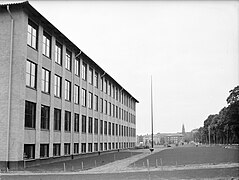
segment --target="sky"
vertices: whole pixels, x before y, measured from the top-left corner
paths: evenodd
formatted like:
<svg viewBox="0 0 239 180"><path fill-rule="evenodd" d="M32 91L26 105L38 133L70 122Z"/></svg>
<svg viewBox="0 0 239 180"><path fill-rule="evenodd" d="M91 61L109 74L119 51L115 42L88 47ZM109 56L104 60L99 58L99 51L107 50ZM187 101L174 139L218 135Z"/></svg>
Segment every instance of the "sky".
<svg viewBox="0 0 239 180"><path fill-rule="evenodd" d="M31 5L37 10L102 68L139 101L136 107L136 127L138 135L151 134L150 83L151 75L153 85L154 133L181 132L183 123L187 132L202 126L208 115L217 113L226 105L226 99L229 95L229 91L239 84L239 1L233 1L151 1L30 1Z"/></svg>

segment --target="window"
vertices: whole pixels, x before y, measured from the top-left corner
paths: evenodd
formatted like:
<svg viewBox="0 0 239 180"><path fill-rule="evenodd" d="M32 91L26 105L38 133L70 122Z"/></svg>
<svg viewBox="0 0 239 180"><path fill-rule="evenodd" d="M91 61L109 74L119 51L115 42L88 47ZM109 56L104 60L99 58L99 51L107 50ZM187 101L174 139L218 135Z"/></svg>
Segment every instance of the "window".
<svg viewBox="0 0 239 180"><path fill-rule="evenodd" d="M89 83L92 84L93 84L93 69L91 68L89 68Z"/></svg>
<svg viewBox="0 0 239 180"><path fill-rule="evenodd" d="M94 110L97 111L98 111L98 96L96 95L94 95Z"/></svg>
<svg viewBox="0 0 239 180"><path fill-rule="evenodd" d="M75 75L79 76L79 60L77 59L75 59Z"/></svg>
<svg viewBox="0 0 239 180"><path fill-rule="evenodd" d="M75 113L74 124L74 130L75 132L79 132L79 114Z"/></svg>
<svg viewBox="0 0 239 180"><path fill-rule="evenodd" d="M99 73L95 72L94 77L94 85L97 89L98 87L98 74Z"/></svg>
<svg viewBox="0 0 239 180"><path fill-rule="evenodd" d="M110 97L111 95L111 83L109 81L108 86L108 91Z"/></svg>
<svg viewBox="0 0 239 180"><path fill-rule="evenodd" d="M111 103L109 101L108 105L109 111L108 112L110 117L111 115Z"/></svg>
<svg viewBox="0 0 239 180"><path fill-rule="evenodd" d="M75 104L79 104L79 86L78 85L74 85L74 102Z"/></svg>
<svg viewBox="0 0 239 180"><path fill-rule="evenodd" d="M82 106L86 107L86 90L82 88L81 99L82 97Z"/></svg>
<svg viewBox="0 0 239 180"><path fill-rule="evenodd" d="M49 144L40 144L40 158L44 158L49 157Z"/></svg>
<svg viewBox="0 0 239 180"><path fill-rule="evenodd" d="M112 134L114 137L115 133L115 125L116 124L112 123Z"/></svg>
<svg viewBox="0 0 239 180"><path fill-rule="evenodd" d="M60 144L53 144L53 156L60 156L60 149L61 151L60 146L61 148Z"/></svg>
<svg viewBox="0 0 239 180"><path fill-rule="evenodd" d="M61 77L57 75L55 75L54 80L54 95L57 97L61 97L61 88L62 84L61 81Z"/></svg>
<svg viewBox="0 0 239 180"><path fill-rule="evenodd" d="M88 100L88 108L91 109L93 108L93 95L90 91L89 93Z"/></svg>
<svg viewBox="0 0 239 180"><path fill-rule="evenodd" d="M82 133L86 133L86 116L84 115L82 115Z"/></svg>
<svg viewBox="0 0 239 180"><path fill-rule="evenodd" d="M65 111L65 131L71 131L71 112L67 111Z"/></svg>
<svg viewBox="0 0 239 180"><path fill-rule="evenodd" d="M121 119L121 108L119 106L119 119Z"/></svg>
<svg viewBox="0 0 239 180"><path fill-rule="evenodd" d="M94 121L94 134L98 134L98 119L95 118Z"/></svg>
<svg viewBox="0 0 239 180"><path fill-rule="evenodd" d="M28 45L35 49L37 49L38 31L37 25L36 25L32 22L29 20L28 21L28 30L27 43Z"/></svg>
<svg viewBox="0 0 239 180"><path fill-rule="evenodd" d="M41 106L41 129L44 129L49 130L50 115L50 107L42 105Z"/></svg>
<svg viewBox="0 0 239 180"><path fill-rule="evenodd" d="M43 92L48 93L50 93L50 72L47 70L43 68L42 69L42 83L41 87Z"/></svg>
<svg viewBox="0 0 239 180"><path fill-rule="evenodd" d="M70 71L71 71L71 52L67 50L66 51L65 64L65 68Z"/></svg>
<svg viewBox="0 0 239 180"><path fill-rule="evenodd" d="M111 135L111 123L109 121L108 126L108 135Z"/></svg>
<svg viewBox="0 0 239 180"><path fill-rule="evenodd" d="M100 133L102 136L103 132L103 120L100 120Z"/></svg>
<svg viewBox="0 0 239 180"><path fill-rule="evenodd" d="M107 135L107 121L104 121L104 134Z"/></svg>
<svg viewBox="0 0 239 180"><path fill-rule="evenodd" d="M121 136L121 125L119 125L119 136Z"/></svg>
<svg viewBox="0 0 239 180"><path fill-rule="evenodd" d="M98 150L98 143L94 143L94 152L97 152Z"/></svg>
<svg viewBox="0 0 239 180"><path fill-rule="evenodd" d="M100 112L103 113L103 98L100 98L100 108L101 106Z"/></svg>
<svg viewBox="0 0 239 180"><path fill-rule="evenodd" d="M118 89L116 87L116 100L118 100Z"/></svg>
<svg viewBox="0 0 239 180"><path fill-rule="evenodd" d="M105 99L105 114L107 114L107 101Z"/></svg>
<svg viewBox="0 0 239 180"><path fill-rule="evenodd" d="M108 143L108 149L111 150L111 143Z"/></svg>
<svg viewBox="0 0 239 180"><path fill-rule="evenodd" d="M103 151L103 143L100 143L100 150Z"/></svg>
<svg viewBox="0 0 239 180"><path fill-rule="evenodd" d="M88 143L88 152L92 152L92 143Z"/></svg>
<svg viewBox="0 0 239 180"><path fill-rule="evenodd" d="M25 127L30 128L35 128L36 114L36 104L28 101L25 101Z"/></svg>
<svg viewBox="0 0 239 180"><path fill-rule="evenodd" d="M24 159L35 159L35 144L24 144Z"/></svg>
<svg viewBox="0 0 239 180"><path fill-rule="evenodd" d="M57 42L56 41L55 50L55 62L59 64L60 65L62 65L62 45L61 45Z"/></svg>
<svg viewBox="0 0 239 180"><path fill-rule="evenodd" d="M79 143L74 143L74 154L78 154L79 152Z"/></svg>
<svg viewBox="0 0 239 180"><path fill-rule="evenodd" d="M82 79L86 81L87 79L86 80L87 74L87 66L83 61L82 66Z"/></svg>
<svg viewBox="0 0 239 180"><path fill-rule="evenodd" d="M106 152L107 148L107 143L104 143L104 149Z"/></svg>
<svg viewBox="0 0 239 180"><path fill-rule="evenodd" d="M82 143L81 146L81 151L82 153L86 153L86 143Z"/></svg>
<svg viewBox="0 0 239 180"><path fill-rule="evenodd" d="M107 80L105 78L104 84L104 88L106 95L107 93Z"/></svg>
<svg viewBox="0 0 239 180"><path fill-rule="evenodd" d="M93 126L92 122L93 123L92 117L89 117L88 120L88 133L92 133Z"/></svg>
<svg viewBox="0 0 239 180"><path fill-rule="evenodd" d="M103 83L104 83L103 77L101 75L101 91L103 91L104 87L103 89L104 85Z"/></svg>
<svg viewBox="0 0 239 180"><path fill-rule="evenodd" d="M115 124L116 128L115 127L116 132L115 130L115 135L118 136L118 124Z"/></svg>
<svg viewBox="0 0 239 180"><path fill-rule="evenodd" d="M56 109L55 107L54 112L54 130L56 130L60 131L61 129L61 110L60 109Z"/></svg>
<svg viewBox="0 0 239 180"><path fill-rule="evenodd" d="M27 60L26 63L26 86L36 89L36 71L37 67L36 69L36 64L31 62Z"/></svg>
<svg viewBox="0 0 239 180"><path fill-rule="evenodd" d="M70 153L70 143L64 143L64 153L65 155L69 155Z"/></svg>
<svg viewBox="0 0 239 180"><path fill-rule="evenodd" d="M65 80L65 100L71 101L71 82L67 80Z"/></svg>
<svg viewBox="0 0 239 180"><path fill-rule="evenodd" d="M113 111L112 109L113 113L113 117L115 117L115 105L113 103L112 107L113 105Z"/></svg>
<svg viewBox="0 0 239 180"><path fill-rule="evenodd" d="M118 106L116 106L116 115L115 113L117 119L118 117Z"/></svg>
<svg viewBox="0 0 239 180"><path fill-rule="evenodd" d="M43 47L42 51L43 55L44 55L49 58L51 57L51 39L50 35L49 35L45 32L43 32Z"/></svg>
<svg viewBox="0 0 239 180"><path fill-rule="evenodd" d="M115 98L115 88L116 87L112 86L112 89L113 93L112 91L113 95L114 100Z"/></svg>

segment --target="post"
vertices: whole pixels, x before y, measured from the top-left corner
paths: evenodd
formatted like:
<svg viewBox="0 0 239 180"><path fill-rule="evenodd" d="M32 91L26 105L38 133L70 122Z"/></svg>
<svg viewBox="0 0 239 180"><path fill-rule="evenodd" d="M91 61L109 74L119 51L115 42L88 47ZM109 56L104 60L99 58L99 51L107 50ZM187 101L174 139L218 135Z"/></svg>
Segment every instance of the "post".
<svg viewBox="0 0 239 180"><path fill-rule="evenodd" d="M158 160L156 158L156 169L158 166Z"/></svg>
<svg viewBox="0 0 239 180"><path fill-rule="evenodd" d="M147 158L147 164L148 172L150 170L149 165L149 160Z"/></svg>
<svg viewBox="0 0 239 180"><path fill-rule="evenodd" d="M64 162L63 165L63 171L66 171L66 166Z"/></svg>
<svg viewBox="0 0 239 180"><path fill-rule="evenodd" d="M81 166L82 164L82 171L84 169L84 165L82 160Z"/></svg>
<svg viewBox="0 0 239 180"><path fill-rule="evenodd" d="M152 138L151 142L151 146L153 150L153 96L152 83L152 75L151 77L151 119L152 133L151 137L152 135L151 140Z"/></svg>
<svg viewBox="0 0 239 180"><path fill-rule="evenodd" d="M97 167L97 164L95 159L95 167Z"/></svg>
<svg viewBox="0 0 239 180"><path fill-rule="evenodd" d="M161 168L162 171L163 169L163 165L162 158L160 158Z"/></svg>

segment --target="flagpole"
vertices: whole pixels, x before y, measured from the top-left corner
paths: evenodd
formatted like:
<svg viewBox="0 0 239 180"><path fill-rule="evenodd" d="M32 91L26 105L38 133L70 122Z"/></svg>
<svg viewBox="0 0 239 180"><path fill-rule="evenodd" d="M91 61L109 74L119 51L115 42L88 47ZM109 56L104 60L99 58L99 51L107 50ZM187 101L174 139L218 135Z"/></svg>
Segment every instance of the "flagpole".
<svg viewBox="0 0 239 180"><path fill-rule="evenodd" d="M152 83L152 75L151 77L151 119L152 133L152 139L151 144L152 142L151 146L153 150L153 96Z"/></svg>

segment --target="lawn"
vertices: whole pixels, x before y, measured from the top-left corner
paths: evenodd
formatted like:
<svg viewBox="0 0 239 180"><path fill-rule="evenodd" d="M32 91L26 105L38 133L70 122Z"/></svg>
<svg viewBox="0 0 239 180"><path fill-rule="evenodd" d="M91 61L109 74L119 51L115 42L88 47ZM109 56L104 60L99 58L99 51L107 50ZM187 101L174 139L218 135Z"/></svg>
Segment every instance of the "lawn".
<svg viewBox="0 0 239 180"><path fill-rule="evenodd" d="M115 151L115 152L104 153L99 155L98 154L91 156L87 157L83 157L76 159L66 161L56 162L53 163L36 166L30 167L28 167L24 170L29 171L36 172L63 171L65 167L65 171L77 171L82 170L82 164L83 166L83 170L85 170L93 168L97 166L99 166L112 162L116 160L119 160L127 158L137 154L139 154L139 152L120 151L118 152Z"/></svg>
<svg viewBox="0 0 239 180"><path fill-rule="evenodd" d="M181 147L169 149L164 150L157 153L155 153L147 157L140 160L136 161L134 165L138 167L146 166L147 164L147 159L149 160L149 164L151 167L156 166L156 160L159 166L160 166L162 161L163 166L179 165L198 164L205 164L211 163L215 164L224 163L239 163L239 150L237 149L228 149L220 147L214 147Z"/></svg>

